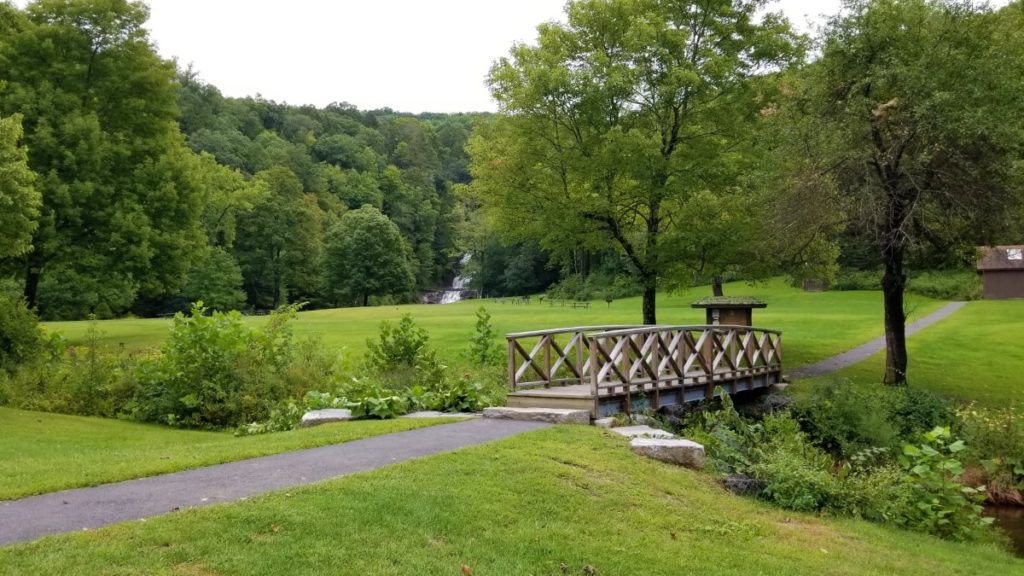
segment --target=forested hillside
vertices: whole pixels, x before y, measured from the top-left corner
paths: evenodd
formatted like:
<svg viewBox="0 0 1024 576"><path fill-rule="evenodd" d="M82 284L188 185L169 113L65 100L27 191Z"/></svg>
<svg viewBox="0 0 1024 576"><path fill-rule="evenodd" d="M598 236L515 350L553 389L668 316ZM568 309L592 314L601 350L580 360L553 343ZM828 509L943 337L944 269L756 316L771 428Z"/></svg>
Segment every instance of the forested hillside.
<svg viewBox="0 0 1024 576"><path fill-rule="evenodd" d="M412 300L422 290L442 287L450 280L462 252L456 233L467 217L452 191L455 184L468 182L467 157L463 150L474 120L471 115L405 114L387 110L362 111L343 103L320 109L253 98L227 98L195 72L159 58L143 26L149 14L144 4L123 2L59 2L43 0L22 9L0 3L0 107L6 158L21 159L23 198L11 195L20 212L9 212L10 245L1 254L6 292L21 294L44 318L65 319L126 314L155 315L187 308L189 301L202 299L215 308L269 309L286 302L305 301L314 307ZM331 259L339 244L380 240L357 229L366 218L344 225L344 213L364 207L400 236L386 263L363 259L359 268ZM386 289L367 294L360 287L378 280L361 276L379 272L388 275ZM369 254L366 246L354 246L358 253Z"/></svg>

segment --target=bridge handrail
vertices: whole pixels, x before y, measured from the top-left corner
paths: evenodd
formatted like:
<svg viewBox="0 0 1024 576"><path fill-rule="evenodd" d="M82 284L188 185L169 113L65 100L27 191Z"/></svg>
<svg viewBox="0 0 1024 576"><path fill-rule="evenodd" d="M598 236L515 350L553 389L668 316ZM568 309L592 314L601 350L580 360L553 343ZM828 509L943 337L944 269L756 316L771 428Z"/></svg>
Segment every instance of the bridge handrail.
<svg viewBox="0 0 1024 576"><path fill-rule="evenodd" d="M516 339L550 335L580 332L602 332L612 330L620 330L641 327L641 325L609 325L605 326L585 326L561 328L550 329L506 334L506 339Z"/></svg>
<svg viewBox="0 0 1024 576"><path fill-rule="evenodd" d="M658 331L677 330L707 330L711 329L720 330L738 330L763 332L781 335L782 331L774 329L770 329L752 326L740 325L645 325L622 328L613 326L611 330L590 334L589 338L601 338L641 334Z"/></svg>

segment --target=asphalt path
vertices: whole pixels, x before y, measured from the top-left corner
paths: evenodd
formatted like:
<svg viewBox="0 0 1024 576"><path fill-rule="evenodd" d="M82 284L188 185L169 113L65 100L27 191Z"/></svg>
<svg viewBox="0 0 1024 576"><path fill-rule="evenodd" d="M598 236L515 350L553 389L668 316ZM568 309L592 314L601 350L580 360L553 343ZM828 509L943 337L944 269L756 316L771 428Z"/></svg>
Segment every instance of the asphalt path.
<svg viewBox="0 0 1024 576"><path fill-rule="evenodd" d="M235 501L268 492L378 468L395 463L488 442L548 426L544 423L478 418L460 422L377 436L338 444L262 457L95 487L51 493L0 503L0 546L32 540L46 535L96 528L119 522L142 519L184 509Z"/></svg>
<svg viewBox="0 0 1024 576"><path fill-rule="evenodd" d="M882 336L841 354L826 359L817 363L808 365L788 371L787 375L790 380L809 378L823 375L837 371L866 359L885 347L885 337ZM944 319L961 309L967 303L963 302L951 302L938 310L912 323L906 327L906 335L910 336L916 332Z"/></svg>

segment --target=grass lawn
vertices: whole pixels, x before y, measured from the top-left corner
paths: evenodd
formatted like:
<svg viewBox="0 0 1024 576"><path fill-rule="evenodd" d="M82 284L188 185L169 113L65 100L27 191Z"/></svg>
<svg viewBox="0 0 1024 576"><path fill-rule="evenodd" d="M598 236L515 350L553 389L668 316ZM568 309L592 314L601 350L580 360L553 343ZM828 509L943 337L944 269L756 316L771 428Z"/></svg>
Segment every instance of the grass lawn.
<svg viewBox="0 0 1024 576"><path fill-rule="evenodd" d="M186 511L97 530L46 538L32 543L0 549L0 574L219 574L457 575L464 563L477 575L560 575L563 561L574 575L590 564L599 575L845 575L1024 574L1024 561L990 546L957 544L850 520L836 521L787 512L724 492L709 476L645 459L629 452L625 440L591 427L559 427L233 504Z"/></svg>
<svg viewBox="0 0 1024 576"><path fill-rule="evenodd" d="M970 302L954 315L908 338L908 379L911 386L926 388L945 395L966 400L975 400L981 404L998 405L1024 401L1024 352L1021 339L1024 334L1024 300L1003 300ZM884 351L864 361L826 378L847 378L855 382L878 382L884 370Z"/></svg>
<svg viewBox="0 0 1024 576"><path fill-rule="evenodd" d="M516 305L491 301L469 301L447 305L416 305L320 310L301 313L295 324L295 333L300 336L317 336L329 345L343 347L362 355L367 338L375 337L382 320L396 321L408 312L430 333L432 341L448 362L455 362L459 353L466 349L476 321L475 312L482 304L492 315L492 322L500 334L557 327L641 323L641 301L639 297L618 300L610 304L595 301L590 308L552 307L547 304ZM884 333L881 292L834 292L808 293L788 286L779 279L753 286L735 282L726 286L726 294L755 296L766 301L769 308L754 311L754 324L761 327L778 329L784 331L785 365L791 367L813 362L854 347ZM129 350L157 347L166 335L169 321L160 319L125 319L99 322L104 340L113 345L121 343ZM658 321L664 324L704 324L704 311L690 308L692 302L711 293L708 287L699 287L684 292L658 295ZM47 327L64 333L72 344L81 343L89 322L50 322ZM943 302L910 296L912 319L937 309ZM253 317L248 320L255 323L265 322L264 317Z"/></svg>
<svg viewBox="0 0 1024 576"><path fill-rule="evenodd" d="M327 425L288 432L237 438L232 433L192 431L109 419L72 416L0 408L0 500L10 499L64 489L102 484L293 450L343 442L371 436L418 428L458 420L454 419L401 419L385 421L357 421Z"/></svg>

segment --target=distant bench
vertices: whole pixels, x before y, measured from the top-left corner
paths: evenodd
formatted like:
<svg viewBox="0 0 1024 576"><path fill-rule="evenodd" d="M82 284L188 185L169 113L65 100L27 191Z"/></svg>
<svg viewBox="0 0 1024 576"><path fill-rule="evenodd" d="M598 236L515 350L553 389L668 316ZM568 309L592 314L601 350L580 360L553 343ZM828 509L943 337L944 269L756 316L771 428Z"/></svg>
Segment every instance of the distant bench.
<svg viewBox="0 0 1024 576"><path fill-rule="evenodd" d="M588 301L575 301L571 303L573 309L574 308L589 308L590 306L590 302Z"/></svg>

